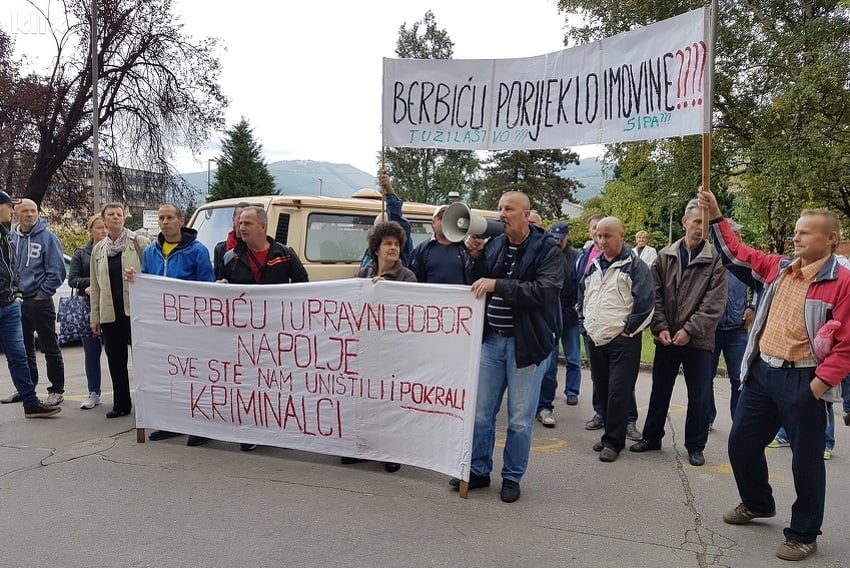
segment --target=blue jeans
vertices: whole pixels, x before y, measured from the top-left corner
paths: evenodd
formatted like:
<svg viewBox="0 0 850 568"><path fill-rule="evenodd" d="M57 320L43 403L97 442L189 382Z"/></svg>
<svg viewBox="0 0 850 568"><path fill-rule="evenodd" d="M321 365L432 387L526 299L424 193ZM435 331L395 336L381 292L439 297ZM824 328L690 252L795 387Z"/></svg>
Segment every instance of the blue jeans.
<svg viewBox="0 0 850 568"><path fill-rule="evenodd" d="M30 408L39 404L31 378L23 339L21 305L16 302L0 306L0 345L5 356L14 387L18 392L24 408Z"/></svg>
<svg viewBox="0 0 850 568"><path fill-rule="evenodd" d="M656 344L652 375L652 384L649 406L643 432L643 438L651 443L660 443L665 434L664 428L674 386L680 365L682 366L687 387L688 397L684 444L688 452L703 451L706 445L708 436L708 411L707 404L708 392L711 379L710 373L712 352L706 349L699 349L687 346L664 345Z"/></svg>
<svg viewBox="0 0 850 568"><path fill-rule="evenodd" d="M538 365L531 365L520 369L516 368L514 338L490 334L484 340L482 346L471 460L471 473L480 476L488 476L493 468L493 455L495 440L496 416L502 404L503 396L507 392L508 429L503 454L503 466L501 474L503 478L519 482L528 467L536 409L539 397L541 374L537 373Z"/></svg>
<svg viewBox="0 0 850 568"><path fill-rule="evenodd" d="M537 413L545 409L550 410L554 410L554 399L557 388L557 373L559 350L557 342L549 356L537 366L537 376L534 380L540 380L541 385L537 407Z"/></svg>
<svg viewBox="0 0 850 568"><path fill-rule="evenodd" d="M709 425L715 421L717 414L714 393L714 378L716 376L721 350L725 359L727 374L731 384L730 415L734 422L735 410L739 396L741 367L748 339L748 331L743 327L732 330L718 330L715 335L715 347L712 357L711 387L709 393Z"/></svg>
<svg viewBox="0 0 850 568"><path fill-rule="evenodd" d="M827 416L827 425L825 431L825 450L830 452L834 450L835 444L835 421L833 403L829 402L826 402Z"/></svg>
<svg viewBox="0 0 850 568"><path fill-rule="evenodd" d="M103 344L100 334L90 337L83 337L82 344L84 350L85 368L88 390L89 393L101 394L101 365L100 361Z"/></svg>
<svg viewBox="0 0 850 568"><path fill-rule="evenodd" d="M564 324L561 340L566 363L566 377L564 394L568 396L573 395L578 396L580 391L581 377L580 342L580 329L578 324ZM556 344L550 357L538 366L538 372L542 372L542 380L537 412L544 409L553 410L553 404L557 388L557 377L559 346Z"/></svg>
<svg viewBox="0 0 850 568"><path fill-rule="evenodd" d="M768 513L775 510L775 503L770 484L768 467L765 455L765 447L773 438L781 424L787 430L792 451L792 470L797 498L792 507L791 524L784 530L785 538L804 543L815 542L822 526L826 488L826 478L823 454L825 444L826 412L825 401L814 399L809 384L814 376L814 368L790 369L773 369L757 358L744 383L728 442L728 452L741 500L749 510L759 513Z"/></svg>

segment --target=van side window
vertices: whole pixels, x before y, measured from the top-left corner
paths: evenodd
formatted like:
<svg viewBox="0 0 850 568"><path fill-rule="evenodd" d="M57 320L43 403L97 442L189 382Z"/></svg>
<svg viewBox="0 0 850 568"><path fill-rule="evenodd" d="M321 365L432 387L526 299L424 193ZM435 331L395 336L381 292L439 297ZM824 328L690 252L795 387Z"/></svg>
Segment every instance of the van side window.
<svg viewBox="0 0 850 568"><path fill-rule="evenodd" d="M430 221L410 219L409 221L411 225L411 240L414 241L412 245L414 248L422 242L430 239L433 235L433 228Z"/></svg>
<svg viewBox="0 0 850 568"><path fill-rule="evenodd" d="M287 245L288 233L290 221L290 215L287 213L280 213L278 219L277 227L275 235L274 240L284 245Z"/></svg>
<svg viewBox="0 0 850 568"><path fill-rule="evenodd" d="M312 213L308 215L305 248L305 255L307 260L314 262L334 262L351 263L360 261L367 246L367 234L373 223L374 215L357 215L330 213Z"/></svg>

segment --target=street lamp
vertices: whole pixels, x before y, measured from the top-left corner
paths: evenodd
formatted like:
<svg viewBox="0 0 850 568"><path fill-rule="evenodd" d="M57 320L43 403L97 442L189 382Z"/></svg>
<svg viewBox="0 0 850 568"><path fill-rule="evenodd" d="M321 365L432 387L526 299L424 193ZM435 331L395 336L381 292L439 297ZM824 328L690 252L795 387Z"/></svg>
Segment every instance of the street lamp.
<svg viewBox="0 0 850 568"><path fill-rule="evenodd" d="M210 192L211 186L211 172L210 167L211 163L215 161L215 159L209 159L207 160L208 164L208 172L207 179L208 193Z"/></svg>
<svg viewBox="0 0 850 568"><path fill-rule="evenodd" d="M679 195L675 192L670 194L671 200L669 210L668 233L668 245L672 244L672 229L673 207L673 200Z"/></svg>
<svg viewBox="0 0 850 568"><path fill-rule="evenodd" d="M322 178L318 178L319 184L319 196L322 196L323 186L323 180Z"/></svg>

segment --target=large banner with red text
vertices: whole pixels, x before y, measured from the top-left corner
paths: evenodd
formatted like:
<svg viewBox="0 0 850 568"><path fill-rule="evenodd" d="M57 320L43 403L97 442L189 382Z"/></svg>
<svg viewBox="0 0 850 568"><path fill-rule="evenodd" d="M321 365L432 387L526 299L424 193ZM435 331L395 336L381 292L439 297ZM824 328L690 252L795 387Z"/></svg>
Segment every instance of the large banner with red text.
<svg viewBox="0 0 850 568"><path fill-rule="evenodd" d="M468 287L354 279L289 285L237 285L192 282L138 274L130 287L130 296L137 427L161 429L226 441L250 443L414 465L468 479L484 312L483 300L475 300Z"/></svg>
<svg viewBox="0 0 850 568"><path fill-rule="evenodd" d="M709 132L705 119L706 96L711 42L706 36L708 8L700 9L605 39L537 57L487 60L421 59L384 59L382 107L383 145L389 147L405 147L486 150L555 149L579 145L664 138Z"/></svg>

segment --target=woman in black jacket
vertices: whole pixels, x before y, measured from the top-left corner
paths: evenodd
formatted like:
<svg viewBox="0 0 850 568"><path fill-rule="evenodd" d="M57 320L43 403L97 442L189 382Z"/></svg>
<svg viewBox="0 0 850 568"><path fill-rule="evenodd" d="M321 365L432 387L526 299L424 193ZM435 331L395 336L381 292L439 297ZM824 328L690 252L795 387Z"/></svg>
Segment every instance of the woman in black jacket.
<svg viewBox="0 0 850 568"><path fill-rule="evenodd" d="M76 249L71 259L68 277L68 283L70 287L76 289L78 294L88 296L90 295L90 262L92 249L96 243L106 237L107 231L103 218L99 215L92 215L87 222L87 231L90 237L89 242L83 247ZM85 369L88 387L88 398L81 403L80 409L91 409L101 403L101 364L102 342L100 334L83 337L82 342L84 351Z"/></svg>

